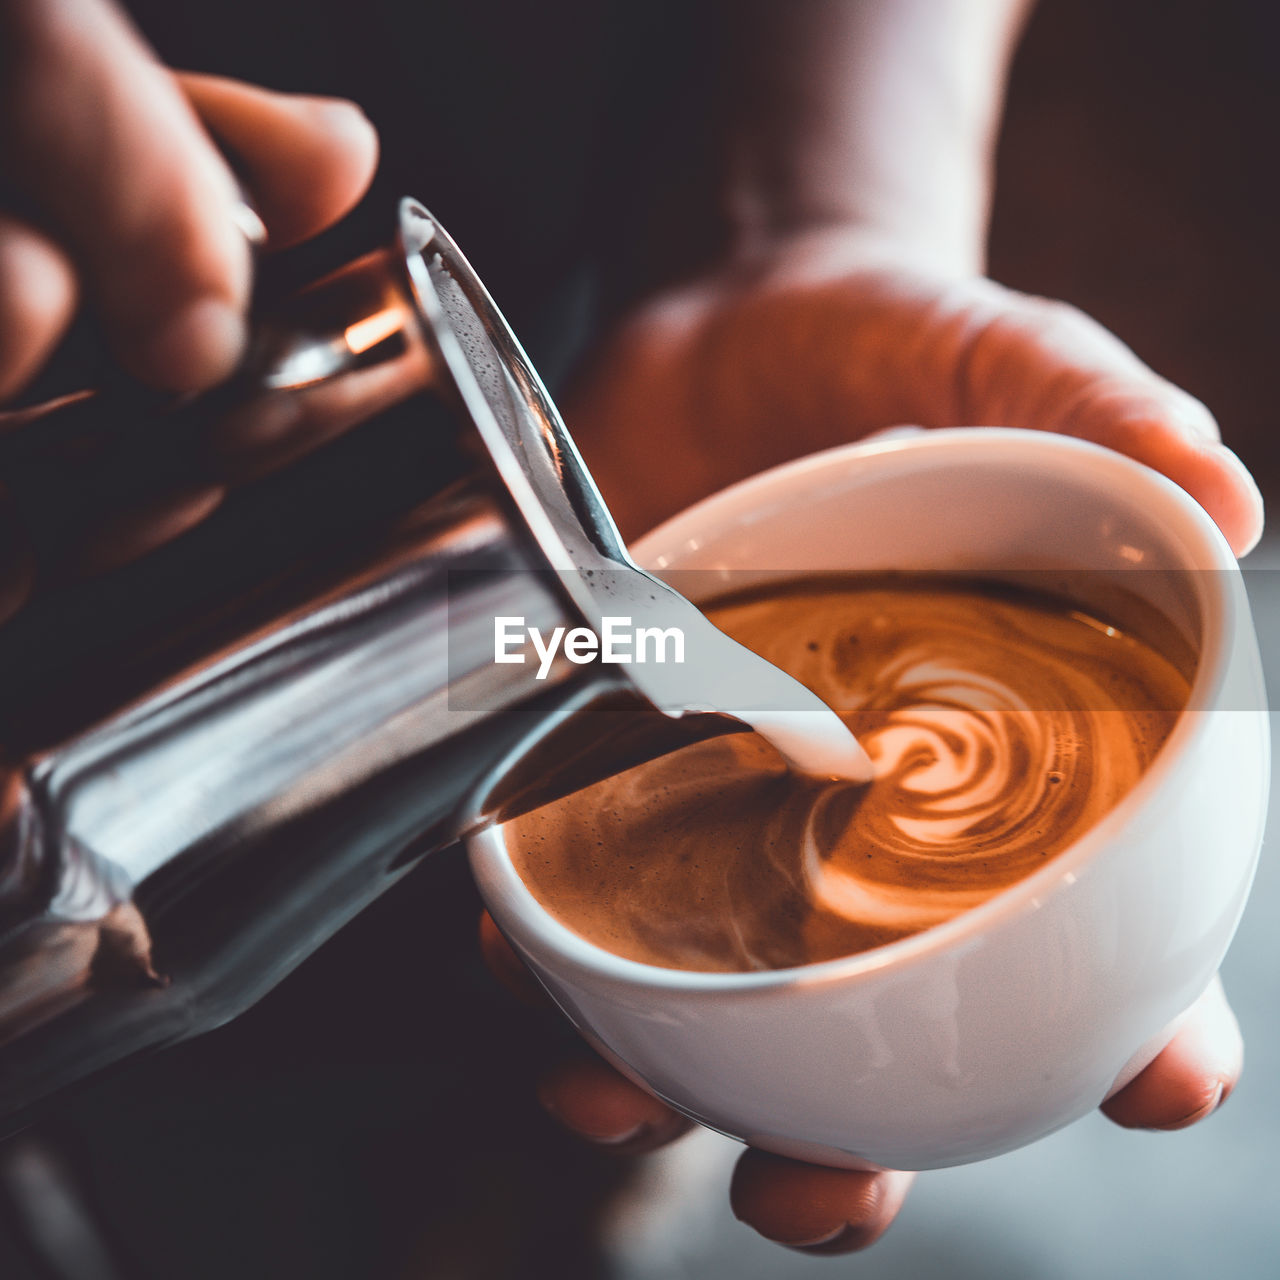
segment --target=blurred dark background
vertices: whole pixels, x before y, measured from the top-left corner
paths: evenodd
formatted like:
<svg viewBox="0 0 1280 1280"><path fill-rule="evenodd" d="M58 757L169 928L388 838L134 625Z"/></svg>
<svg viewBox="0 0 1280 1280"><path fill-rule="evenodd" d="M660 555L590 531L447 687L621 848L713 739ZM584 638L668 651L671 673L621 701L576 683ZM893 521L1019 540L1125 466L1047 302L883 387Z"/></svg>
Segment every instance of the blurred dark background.
<svg viewBox="0 0 1280 1280"><path fill-rule="evenodd" d="M1225 438L1259 476L1265 492L1280 493L1280 438L1277 434L1274 377L1280 345L1280 252L1275 241L1280 209L1280 10L1262 0L1124 0L1040 0L1015 63L999 157L991 252L991 274L1006 284L1074 302L1119 335L1158 371L1204 400L1218 417Z"/></svg>
<svg viewBox="0 0 1280 1280"><path fill-rule="evenodd" d="M238 1024L124 1071L67 1102L45 1131L67 1168L50 1170L48 1148L20 1150L3 1175L9 1212L0 1222L0 1274L8 1280L126 1276L165 1280L306 1276L311 1280L526 1280L530 1277L737 1280L851 1268L786 1256L730 1222L723 1201L731 1152L699 1144L646 1174L656 1198L613 1215L608 1257L592 1244L592 1229L634 1171L560 1140L532 1103L529 1064L564 1036L493 988L474 955L476 900L456 857L427 864ZM1280 89L1276 7L1252 0L1041 0L1015 66L1001 150L990 269L1003 283L1077 303L1215 411L1228 441L1278 497L1280 464L1271 393L1280 333L1280 184L1276 163ZM571 87L546 76L539 50L561 48L587 59L607 5L580 3L520 6L407 4L367 0L356 39L340 35L354 5L332 0L270 8L236 0L201 9L137 0L142 25L175 65L216 69L279 86L350 93L416 145L397 154L379 192L423 194L458 234L524 337L571 305L557 280L579 228L567 214L591 143L588 108L610 89L605 66ZM1274 1276L1280 1245L1267 1213L1274 1204L1280 1046L1272 1029L1280 948L1263 925L1280 885L1265 874L1229 970L1253 1056L1237 1099L1200 1134L1128 1136L1091 1120L1018 1156L928 1179L885 1244L855 1266L867 1276L1110 1277ZM449 56L450 40L483 51L492 37L499 73L540 94L542 128L563 131L558 159L547 169L529 119L496 113ZM64 1244L108 1224L79 1271L41 1271L23 1242L32 1203ZM672 30L680 5L630 6L631 75ZM475 148L502 148L503 168L474 165ZM1235 1239L1230 1267L1214 1267L1227 1223ZM522 218L490 215L522 190ZM519 13L508 31L495 30L498 10Z"/></svg>

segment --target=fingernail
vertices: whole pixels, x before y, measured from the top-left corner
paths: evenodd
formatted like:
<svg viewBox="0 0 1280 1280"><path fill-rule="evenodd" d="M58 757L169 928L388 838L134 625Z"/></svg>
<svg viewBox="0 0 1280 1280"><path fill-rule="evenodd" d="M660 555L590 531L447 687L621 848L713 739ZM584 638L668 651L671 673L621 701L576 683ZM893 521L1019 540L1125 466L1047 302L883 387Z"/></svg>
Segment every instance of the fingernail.
<svg viewBox="0 0 1280 1280"><path fill-rule="evenodd" d="M1254 549L1260 540L1263 529L1264 501L1257 482L1243 461L1227 445L1217 444L1213 448L1234 473L1241 488L1248 496L1248 501L1254 512L1253 527L1245 538L1239 540L1239 544L1232 547L1239 559Z"/></svg>
<svg viewBox="0 0 1280 1280"><path fill-rule="evenodd" d="M344 99L318 98L307 98L306 104L313 117L329 135L343 135L364 143L377 138L376 128L358 104Z"/></svg>
<svg viewBox="0 0 1280 1280"><path fill-rule="evenodd" d="M543 1087L538 1088L538 1098L541 1105L548 1114L575 1136L592 1144L609 1147L618 1147L636 1140L645 1135L650 1126L643 1121L619 1133L602 1133L589 1131L569 1122L550 1098L548 1093Z"/></svg>
<svg viewBox="0 0 1280 1280"><path fill-rule="evenodd" d="M600 1147L621 1147L648 1134L650 1126L647 1120L643 1120L620 1133L593 1133L565 1119L563 1113L556 1104L548 1088L541 1083L538 1088L538 1100L544 1111L576 1137Z"/></svg>
<svg viewBox="0 0 1280 1280"><path fill-rule="evenodd" d="M238 310L221 299L206 297L193 302L139 343L138 356L144 378L153 384L168 390L185 391L205 388L225 379L234 371L242 355L247 336L244 318Z"/></svg>
<svg viewBox="0 0 1280 1280"><path fill-rule="evenodd" d="M545 1111L554 1119L577 1137L592 1144L609 1147L618 1147L637 1140L646 1134L650 1126L647 1122L641 1122L621 1132L615 1133L602 1133L589 1131L569 1122L549 1098L546 1092L540 1087L538 1091L539 1102Z"/></svg>
<svg viewBox="0 0 1280 1280"><path fill-rule="evenodd" d="M798 1252L823 1254L843 1252L853 1240L853 1228L845 1222L826 1235L805 1242L782 1242L786 1247Z"/></svg>
<svg viewBox="0 0 1280 1280"><path fill-rule="evenodd" d="M1175 1131L1191 1126L1211 1114L1223 1101L1225 1093L1225 1086L1223 1082L1219 1081L1216 1089L1209 1101L1197 1109L1172 1122L1152 1127L1160 1131Z"/></svg>
<svg viewBox="0 0 1280 1280"><path fill-rule="evenodd" d="M612 1147L618 1147L636 1140L646 1133L648 1126L644 1123L640 1123L624 1132L616 1134L598 1134L576 1129L573 1131L587 1141L597 1145Z"/></svg>

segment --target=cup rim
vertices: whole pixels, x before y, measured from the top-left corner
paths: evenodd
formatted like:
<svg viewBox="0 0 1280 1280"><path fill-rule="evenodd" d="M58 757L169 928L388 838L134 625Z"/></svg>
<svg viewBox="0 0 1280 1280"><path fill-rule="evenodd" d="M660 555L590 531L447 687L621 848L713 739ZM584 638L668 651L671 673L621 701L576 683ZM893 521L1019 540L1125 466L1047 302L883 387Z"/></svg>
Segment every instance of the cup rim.
<svg viewBox="0 0 1280 1280"><path fill-rule="evenodd" d="M1092 828L1042 867L950 919L893 942L841 957L788 968L729 972L668 968L620 956L583 937L557 919L527 887L508 855L501 824L471 834L465 843L478 884L512 901L523 927L556 956L558 965L632 987L709 996L856 981L889 969L897 970L978 941L998 922L1041 909L1049 897L1065 890L1161 786L1207 728L1204 715L1183 714L1152 763L1128 794ZM991 454L1038 450L1088 456L1120 473L1164 503L1164 514L1182 520L1178 530L1195 570L1238 570L1236 560L1221 532L1197 501L1164 475L1126 456L1091 442L1028 429L978 427L924 430L843 444L795 459L727 486L667 520L637 541L631 553L646 568L655 563L654 549L734 508L744 497L754 498L807 473L832 471L861 458L960 449ZM1217 573L1201 575L1202 638L1188 706L1210 707L1226 675L1236 603ZM670 565L658 557L657 573Z"/></svg>

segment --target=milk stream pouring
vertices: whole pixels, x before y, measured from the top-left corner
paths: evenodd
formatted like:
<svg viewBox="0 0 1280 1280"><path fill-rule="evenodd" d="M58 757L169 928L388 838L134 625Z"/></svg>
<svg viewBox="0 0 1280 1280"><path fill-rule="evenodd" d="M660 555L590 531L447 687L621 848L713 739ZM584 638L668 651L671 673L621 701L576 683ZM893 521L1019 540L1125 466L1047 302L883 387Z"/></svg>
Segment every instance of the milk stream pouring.
<svg viewBox="0 0 1280 1280"><path fill-rule="evenodd" d="M691 605L632 564L553 404L480 282L441 226L414 201L402 202L397 241L256 315L249 358L233 380L203 397L175 402L119 384L0 416L0 1127L15 1128L48 1095L124 1057L215 1027L249 1006L425 854L453 842L464 830L523 810L689 741L746 727L728 711L767 721L780 750L809 771L860 774L867 760L833 715L796 683L720 635ZM544 629L599 626L611 614L685 627L690 651L683 666L554 663L539 682L533 665L494 662L494 618L515 616Z"/></svg>

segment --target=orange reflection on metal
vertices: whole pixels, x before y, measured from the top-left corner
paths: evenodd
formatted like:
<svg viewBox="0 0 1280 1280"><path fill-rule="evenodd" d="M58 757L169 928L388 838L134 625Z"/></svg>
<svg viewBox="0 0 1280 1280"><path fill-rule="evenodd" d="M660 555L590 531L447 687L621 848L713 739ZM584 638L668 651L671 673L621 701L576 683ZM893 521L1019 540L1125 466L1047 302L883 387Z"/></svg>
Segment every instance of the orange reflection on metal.
<svg viewBox="0 0 1280 1280"><path fill-rule="evenodd" d="M382 310L360 320L345 329L344 338L351 352L357 355L361 354L392 335L403 327L403 310L397 306Z"/></svg>
<svg viewBox="0 0 1280 1280"><path fill-rule="evenodd" d="M563 476L563 462L559 443L551 423L544 420L539 423L539 432L542 437L548 453L550 457L557 476Z"/></svg>

